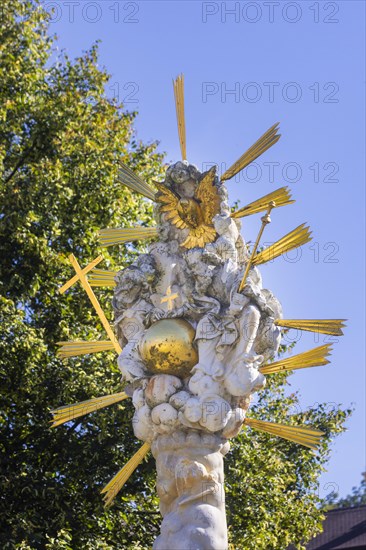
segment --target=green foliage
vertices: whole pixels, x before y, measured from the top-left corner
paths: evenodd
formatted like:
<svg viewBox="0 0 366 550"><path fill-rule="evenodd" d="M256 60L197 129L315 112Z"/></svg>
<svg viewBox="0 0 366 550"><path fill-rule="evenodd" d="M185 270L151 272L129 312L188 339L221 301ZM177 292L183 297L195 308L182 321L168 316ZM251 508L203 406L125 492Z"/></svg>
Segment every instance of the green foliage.
<svg viewBox="0 0 366 550"><path fill-rule="evenodd" d="M260 394L258 401L251 409L250 415L259 419L288 424L308 424L325 432L319 450L314 452L294 443L262 433L255 433L251 430L245 430L232 445L232 456L228 460L227 494L228 520L235 548L274 550L285 548L291 543L302 549L301 543L313 537L321 529L321 522L324 517L318 508L319 502L317 478L322 471L329 455L329 448L332 438L343 429L344 422L351 411L338 408L329 409L325 403L301 411L298 393L288 393L287 389L288 383L286 374L268 376L269 385Z"/></svg>
<svg viewBox="0 0 366 550"><path fill-rule="evenodd" d="M343 498L339 498L339 494L337 492L333 492L328 495L324 504L323 509L326 511L333 509L340 508L345 508L362 506L366 506L366 474L364 471L363 477L359 486L357 487L352 487L352 493Z"/></svg>
<svg viewBox="0 0 366 550"><path fill-rule="evenodd" d="M153 464L151 460L143 467L151 472L128 487L124 499L113 511L104 511L99 490L139 446L133 435L131 424L132 406L127 402L57 430L49 429L50 409L61 405L120 390L120 376L113 352L62 362L55 357L56 341L99 337L103 330L83 290L77 285L60 297L57 288L73 274L66 256L72 251L83 266L101 253L97 243L97 230L107 226L127 226L137 222L149 224L152 212L149 202L134 195L117 183L117 163L123 159L147 179L160 174L162 158L156 152L156 144L145 145L136 141L132 126L135 114L124 112L121 106L106 98L104 90L109 75L97 68L97 47L93 48L82 57L72 62L66 56L52 64L52 41L47 35L47 16L35 3L7 1L2 3L1 48L1 124L0 161L2 169L0 232L1 240L0 292L2 296L2 326L0 372L2 386L1 407L1 493L0 548L98 548L131 547L135 541L144 539L144 530L150 529L149 514L144 519L144 494L153 494ZM115 269L126 264L137 251L122 246L116 261L105 252L106 262L103 267ZM111 314L110 293L99 293L103 308ZM149 500L156 511L156 497Z"/></svg>
<svg viewBox="0 0 366 550"><path fill-rule="evenodd" d="M124 160L148 181L162 172L162 157L156 153L156 143L146 144L136 141L133 129L135 114L124 111L122 106L107 98L104 91L109 76L97 66L97 45L73 62L66 56L54 60L54 39L47 34L48 17L37 1L3 0L1 7L0 60L0 161L2 180L0 191L1 304L0 375L2 390L0 400L0 483L1 489L0 546L5 549L79 549L150 548L161 523L154 489L155 467L151 456L137 469L112 508L105 511L99 491L141 444L132 436L132 404L127 401L52 430L49 411L54 407L121 390L120 377L113 352L63 361L56 358L56 341L104 337L104 332L79 284L60 297L57 288L73 274L66 256L72 251L83 267L100 253L96 237L98 228L150 223L152 212L150 204L116 183L118 161ZM318 454L287 442L247 430L232 444L232 450L226 462L228 516L232 546L239 549L276 549L306 540L318 531L322 515L318 510L317 478L327 459L331 437L340 432L349 411L327 411L324 404L301 413L296 394L286 395L286 376L278 375L261 395L251 414L259 418L290 422L289 412L297 411L292 422L308 422L327 432ZM126 265L139 250L124 245L109 255L102 266L114 269ZM110 292L97 292L104 310L111 315Z"/></svg>

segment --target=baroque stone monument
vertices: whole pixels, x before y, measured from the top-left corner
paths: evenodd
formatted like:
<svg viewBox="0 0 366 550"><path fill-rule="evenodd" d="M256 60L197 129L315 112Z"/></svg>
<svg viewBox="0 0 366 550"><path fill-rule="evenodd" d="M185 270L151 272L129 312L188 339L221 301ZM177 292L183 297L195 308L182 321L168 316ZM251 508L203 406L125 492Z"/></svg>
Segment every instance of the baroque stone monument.
<svg viewBox="0 0 366 550"><path fill-rule="evenodd" d="M116 328L122 351L117 360L123 376L130 384L124 391L131 392L135 411L133 426L136 437L150 444L157 466L157 488L163 520L161 534L153 545L156 550L192 548L221 550L227 548L227 535L225 511L223 458L229 449L229 439L240 431L253 393L265 385L265 376L258 370L261 364L275 355L282 335L273 321L281 317L281 306L269 290L263 289L260 274L254 266L241 294L238 289L248 257L243 239L240 235L240 221L230 217L225 186L219 182L214 169L202 174L185 160L168 167L164 183L158 185L159 201L156 211L159 239L129 267L117 274L114 298Z"/></svg>
<svg viewBox="0 0 366 550"><path fill-rule="evenodd" d="M141 449L104 488L105 500L108 505L150 449L156 461L157 477L156 485L163 519L160 533L153 546L154 550L226 550L228 545L225 509L224 458L230 447L229 440L237 435L244 425L281 436L314 449L322 433L310 427L284 426L247 417L252 394L264 387L267 375L280 371L326 364L331 345L322 346L290 358L273 362L281 341L281 327L315 331L330 334L341 334L342 320L284 320L280 303L270 290L265 289L257 266L309 241L310 233L305 225L300 226L267 249L258 252L259 240L274 208L292 203L288 188L281 188L235 212L231 212L224 181L232 177L279 140L275 124L219 179L214 167L203 173L186 160L183 109L183 80L180 76L174 83L179 133L183 160L169 166L163 181L148 185L125 166L121 166L121 183L155 201L155 226L105 230L101 232L102 243L106 246L137 239L154 238L145 254L141 254L130 266L113 275L116 340L91 288L111 280L111 275L96 268L99 258L82 270L74 257L70 257L77 274L61 288L62 293L79 279L99 314L111 341L61 343L61 355L66 356L114 348L118 354L118 363L125 385L124 392L53 410L55 426L92 411L130 397L134 405L133 429L136 437L144 443ZM251 252L242 237L240 217L263 212L259 234Z"/></svg>

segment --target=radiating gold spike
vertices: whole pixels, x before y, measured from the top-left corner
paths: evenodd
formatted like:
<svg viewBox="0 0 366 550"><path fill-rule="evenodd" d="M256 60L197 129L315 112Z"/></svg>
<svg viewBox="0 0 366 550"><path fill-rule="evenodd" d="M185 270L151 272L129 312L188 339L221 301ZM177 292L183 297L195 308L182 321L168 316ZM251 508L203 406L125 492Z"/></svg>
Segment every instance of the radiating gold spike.
<svg viewBox="0 0 366 550"><path fill-rule="evenodd" d="M187 160L186 145L186 130L185 125L184 102L184 75L182 74L177 77L175 81L173 79L173 84L175 100L177 122L179 138L182 160Z"/></svg>
<svg viewBox="0 0 366 550"><path fill-rule="evenodd" d="M293 319L289 320L281 319L277 319L274 323L278 326L286 328L291 328L305 331L316 332L324 334L334 335L339 336L343 335L343 330L346 319L325 319L321 320L315 319L308 320L300 319Z"/></svg>
<svg viewBox="0 0 366 550"><path fill-rule="evenodd" d="M304 427L292 426L274 423L248 418L246 418L244 422L247 426L282 438L302 445L315 450L320 442L320 438L325 433L312 428Z"/></svg>
<svg viewBox="0 0 366 550"><path fill-rule="evenodd" d="M110 404L117 403L130 397L124 392L119 392L98 397L87 400L69 405L62 406L50 412L54 415L56 420L67 415L67 414L75 412L78 414L84 410L89 409L94 411L109 405Z"/></svg>
<svg viewBox="0 0 366 550"><path fill-rule="evenodd" d="M231 214L231 218L239 218L247 216L267 210L268 205L271 201L275 201L275 208L291 204L295 202L294 200L291 200L291 195L290 191L288 187L282 187L262 197Z"/></svg>
<svg viewBox="0 0 366 550"><path fill-rule="evenodd" d="M61 346L59 350L57 351L57 355L62 358L70 357L89 354L103 351L114 350L114 344L109 340L105 341L100 340L98 341L67 341L57 342L57 345Z"/></svg>
<svg viewBox="0 0 366 550"><path fill-rule="evenodd" d="M113 394L91 399L81 402L61 407L52 411L51 412L54 418L51 420L52 424L52 428L63 424L69 421L114 404L126 399L130 397L124 392L121 392Z"/></svg>
<svg viewBox="0 0 366 550"><path fill-rule="evenodd" d="M115 271L111 271L98 269L93 269L90 273L88 277L89 282L92 287L96 286L107 287L115 287L116 285L115 278L119 272Z"/></svg>
<svg viewBox="0 0 366 550"><path fill-rule="evenodd" d="M135 454L126 464L109 482L102 490L101 493L105 493L104 498L105 506L109 506L122 487L126 482L150 450L150 444L145 442L142 446Z"/></svg>
<svg viewBox="0 0 366 550"><path fill-rule="evenodd" d="M119 177L118 181L132 190L135 191L152 200L155 201L155 191L138 176L132 171L129 167L122 163L120 163Z"/></svg>
<svg viewBox="0 0 366 550"><path fill-rule="evenodd" d="M270 422L257 420L253 419L247 419L249 420L244 422L254 428L261 429L265 431L274 435L286 435L286 437L291 437L291 439L296 439L300 441L317 442L322 434L319 430L315 430L312 428L300 427L298 426L286 425Z"/></svg>
<svg viewBox="0 0 366 550"><path fill-rule="evenodd" d="M269 428L276 430L282 430L283 428L288 429L295 432L300 436L304 433L304 437L316 438L323 433L316 429L311 427L305 426L297 426L280 424L275 422L265 421L260 420L252 418L247 419L250 424L256 424L263 425Z"/></svg>
<svg viewBox="0 0 366 550"><path fill-rule="evenodd" d="M104 229L99 231L101 246L106 247L114 245L128 242L136 240L141 240L155 238L158 234L158 229L155 227L131 227L133 228L111 229Z"/></svg>
<svg viewBox="0 0 366 550"><path fill-rule="evenodd" d="M253 258L253 265L258 265L272 260L275 258L301 246L307 243L311 240L311 233L309 228L302 224L276 242L260 252Z"/></svg>
<svg viewBox="0 0 366 550"><path fill-rule="evenodd" d="M227 170L225 172L221 177L221 181L229 180L242 170L261 155L268 149L278 141L280 137L277 133L279 123L276 123L266 132Z"/></svg>
<svg viewBox="0 0 366 550"><path fill-rule="evenodd" d="M267 375L281 372L312 367L325 365L331 362L326 357L331 353L332 349L331 344L327 344L296 355L292 357L265 365L259 368L260 373Z"/></svg>

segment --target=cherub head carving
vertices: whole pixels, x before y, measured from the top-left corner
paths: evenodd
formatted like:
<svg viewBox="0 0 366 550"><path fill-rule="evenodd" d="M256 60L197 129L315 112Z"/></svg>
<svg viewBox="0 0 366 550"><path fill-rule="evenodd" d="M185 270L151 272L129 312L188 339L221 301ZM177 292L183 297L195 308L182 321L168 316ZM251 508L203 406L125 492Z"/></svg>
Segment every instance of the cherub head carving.
<svg viewBox="0 0 366 550"><path fill-rule="evenodd" d="M166 184L172 182L176 184L181 184L190 179L191 179L197 182L201 174L196 166L188 163L188 161L179 161L169 166L166 172Z"/></svg>
<svg viewBox="0 0 366 550"><path fill-rule="evenodd" d="M171 165L167 170L165 184L178 194L182 198L192 199L194 197L195 193L201 173L199 171L196 166L190 164L186 161L180 161Z"/></svg>
<svg viewBox="0 0 366 550"><path fill-rule="evenodd" d="M130 266L119 272L116 278L117 290L114 297L113 304L116 310L119 310L127 307L136 302L139 298L144 297L149 295L149 286L153 281L156 275L156 271L154 268L154 260L146 255L139 257L135 265Z"/></svg>

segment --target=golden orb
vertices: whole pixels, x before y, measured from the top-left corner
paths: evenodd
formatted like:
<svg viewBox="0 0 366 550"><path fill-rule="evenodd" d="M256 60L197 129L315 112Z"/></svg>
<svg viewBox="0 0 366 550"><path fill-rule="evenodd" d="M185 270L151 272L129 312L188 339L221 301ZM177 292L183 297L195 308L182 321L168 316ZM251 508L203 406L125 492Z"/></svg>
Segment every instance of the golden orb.
<svg viewBox="0 0 366 550"><path fill-rule="evenodd" d="M147 329L139 345L140 354L148 370L154 373L167 374L171 374L180 377L184 377L188 375L193 366L197 364L198 360L198 354L193 344L195 336L195 331L191 325L186 321L182 319L163 319L155 323Z"/></svg>

